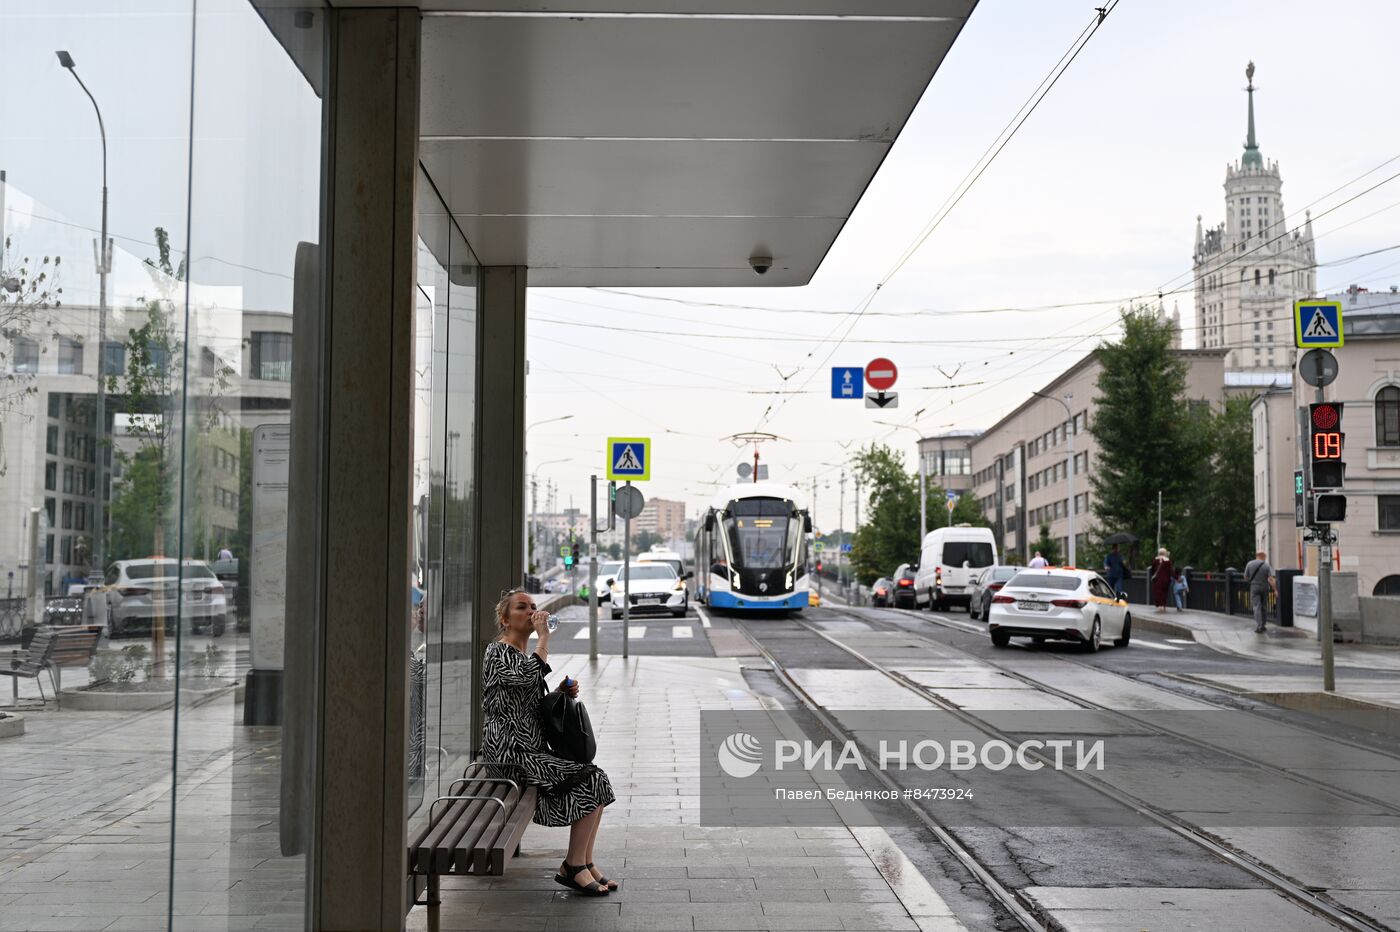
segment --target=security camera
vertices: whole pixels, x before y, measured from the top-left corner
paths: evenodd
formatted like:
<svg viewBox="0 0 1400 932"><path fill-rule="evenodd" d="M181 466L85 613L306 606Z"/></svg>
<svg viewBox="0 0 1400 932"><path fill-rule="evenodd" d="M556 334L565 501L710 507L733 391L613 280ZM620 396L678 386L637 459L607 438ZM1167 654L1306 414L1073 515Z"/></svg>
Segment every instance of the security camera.
<svg viewBox="0 0 1400 932"><path fill-rule="evenodd" d="M773 260L771 256L761 255L754 255L749 258L749 262L754 271L759 275L763 275L767 273L772 266Z"/></svg>

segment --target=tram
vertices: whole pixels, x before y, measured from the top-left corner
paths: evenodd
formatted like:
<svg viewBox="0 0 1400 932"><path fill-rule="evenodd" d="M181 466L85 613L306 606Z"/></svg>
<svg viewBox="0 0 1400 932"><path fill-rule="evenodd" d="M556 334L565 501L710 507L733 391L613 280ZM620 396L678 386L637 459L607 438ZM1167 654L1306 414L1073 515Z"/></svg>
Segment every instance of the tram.
<svg viewBox="0 0 1400 932"><path fill-rule="evenodd" d="M734 484L716 495L695 534L695 561L698 597L713 608L739 612L790 611L808 607L809 581L807 570L807 539L812 527L804 496L794 487L778 483L760 482Z"/></svg>

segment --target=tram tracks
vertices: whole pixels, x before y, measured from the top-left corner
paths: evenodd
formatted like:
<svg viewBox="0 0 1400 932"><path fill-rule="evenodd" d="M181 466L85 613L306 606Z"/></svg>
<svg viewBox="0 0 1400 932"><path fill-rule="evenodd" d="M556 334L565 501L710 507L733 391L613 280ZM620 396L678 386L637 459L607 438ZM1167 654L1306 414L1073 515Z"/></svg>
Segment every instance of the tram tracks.
<svg viewBox="0 0 1400 932"><path fill-rule="evenodd" d="M1112 800L1225 863L1238 868L1289 901L1339 927L1354 930L1382 930L1387 928L1290 878L1258 858L1226 844L1173 813L1085 773L1064 771L1065 776ZM914 801L905 799L904 804L1026 929L1047 929L1037 913L1039 908L1014 889L1003 885L969 848ZM864 667L880 674L927 702L990 737L1015 745L1016 739L911 678L868 657L846 643L804 620L794 620L794 624L843 652ZM827 729L844 740L856 740L789 673L776 656L744 625L736 625L771 666L774 672ZM1380 800L1343 790L1239 753L1230 752L1236 759L1364 805L1376 806L1400 815L1400 808ZM978 661L1033 688L1092 710L1124 716L1138 726L1146 724L1133 716L1039 682L1000 665L976 657ZM1160 726L1147 725L1164 737L1187 741L1220 753L1225 749ZM871 619L833 607L832 613L863 622ZM891 789L899 789L893 780L878 769L874 774ZM967 632L958 626L945 625L954 630Z"/></svg>

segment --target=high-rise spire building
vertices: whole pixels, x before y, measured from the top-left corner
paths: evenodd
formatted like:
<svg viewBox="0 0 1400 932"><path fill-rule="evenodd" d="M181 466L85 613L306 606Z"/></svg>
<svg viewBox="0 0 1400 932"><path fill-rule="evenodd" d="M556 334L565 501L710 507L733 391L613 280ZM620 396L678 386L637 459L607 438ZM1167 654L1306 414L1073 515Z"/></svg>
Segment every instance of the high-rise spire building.
<svg viewBox="0 0 1400 932"><path fill-rule="evenodd" d="M1282 184L1278 162L1265 162L1256 138L1254 106L1253 61L1246 68L1248 104L1247 134L1241 159L1226 167L1225 190L1226 221L1210 229L1203 228L1201 215L1197 216L1194 257L1197 346L1227 349L1227 370L1291 369L1293 363L1292 304L1297 298L1312 296L1316 287L1314 243L1309 213L1301 229L1287 230L1281 192Z"/></svg>

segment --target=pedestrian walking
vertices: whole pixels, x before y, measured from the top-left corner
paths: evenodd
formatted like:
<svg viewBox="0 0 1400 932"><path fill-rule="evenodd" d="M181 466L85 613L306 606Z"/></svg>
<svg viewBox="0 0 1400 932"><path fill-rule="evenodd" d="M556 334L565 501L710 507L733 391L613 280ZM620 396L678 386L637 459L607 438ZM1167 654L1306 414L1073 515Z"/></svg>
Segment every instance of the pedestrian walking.
<svg viewBox="0 0 1400 932"><path fill-rule="evenodd" d="M1189 586L1183 571L1178 570L1172 586L1172 591L1175 605L1179 613L1184 611L1184 607L1187 596L1189 593Z"/></svg>
<svg viewBox="0 0 1400 932"><path fill-rule="evenodd" d="M1150 567L1149 580L1152 599L1157 613L1165 613L1172 584L1176 574L1167 548L1160 548Z"/></svg>
<svg viewBox="0 0 1400 932"><path fill-rule="evenodd" d="M1115 595L1123 591L1123 583L1127 577L1124 559L1119 549L1119 545L1114 543L1104 560L1104 568L1106 578Z"/></svg>
<svg viewBox="0 0 1400 932"><path fill-rule="evenodd" d="M1042 556L1041 552L1037 550L1028 564L1028 568L1043 568L1049 565L1049 561Z"/></svg>
<svg viewBox="0 0 1400 932"><path fill-rule="evenodd" d="M484 757L509 764L526 784L539 787L533 822L547 826L570 826L567 854L554 880L586 896L606 896L619 885L603 876L593 865L593 849L604 808L616 799L607 775L593 763L581 763L553 754L545 742L538 707L547 690L544 676L552 671L547 662L549 640L548 613L537 609L534 599L520 588L507 591L495 607L500 636L487 646L483 671ZM578 684L565 676L556 690L577 698ZM531 632L539 638L533 653L526 652Z"/></svg>
<svg viewBox="0 0 1400 932"><path fill-rule="evenodd" d="M1259 551L1254 559L1247 564L1244 573L1244 580L1249 591L1254 617L1256 633L1263 633L1266 629L1267 598L1271 591L1277 596L1277 588L1274 569L1269 563L1265 551Z"/></svg>

